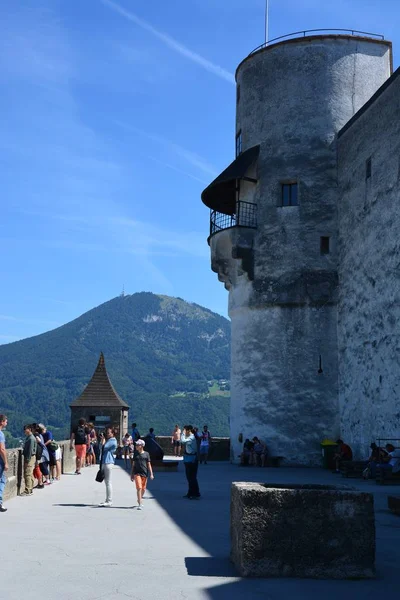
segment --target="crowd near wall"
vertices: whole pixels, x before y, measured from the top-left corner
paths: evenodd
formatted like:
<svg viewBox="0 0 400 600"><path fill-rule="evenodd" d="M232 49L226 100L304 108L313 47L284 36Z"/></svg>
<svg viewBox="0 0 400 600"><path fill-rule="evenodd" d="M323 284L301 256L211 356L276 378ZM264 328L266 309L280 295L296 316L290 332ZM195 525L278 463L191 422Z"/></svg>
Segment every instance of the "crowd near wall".
<svg viewBox="0 0 400 600"><path fill-rule="evenodd" d="M10 498L19 494L24 488L23 463L22 450L23 448L7 450L9 468L6 474L7 481L4 500L8 500ZM62 473L73 472L75 469L75 452L70 451L70 440L65 440L58 443L62 452Z"/></svg>
<svg viewBox="0 0 400 600"><path fill-rule="evenodd" d="M7 473L7 481L4 501L19 494L24 488L23 465L22 448L7 450L9 469ZM214 437L212 440L208 461L229 461L230 457L230 438L220 438ZM70 473L75 471L75 451L70 451L70 440L65 440L58 443L62 452L62 473ZM157 436L156 440L163 450L165 455L173 455L174 451L170 436Z"/></svg>

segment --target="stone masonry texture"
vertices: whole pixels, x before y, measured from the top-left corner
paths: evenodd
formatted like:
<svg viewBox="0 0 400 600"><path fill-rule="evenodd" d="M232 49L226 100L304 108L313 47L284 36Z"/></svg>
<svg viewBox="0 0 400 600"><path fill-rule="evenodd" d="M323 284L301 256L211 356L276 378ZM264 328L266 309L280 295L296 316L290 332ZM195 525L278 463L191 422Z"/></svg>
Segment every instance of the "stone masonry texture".
<svg viewBox="0 0 400 600"><path fill-rule="evenodd" d="M373 495L356 491L351 488L319 485L297 485L246 483L233 483L231 491L231 558L240 576L245 577L305 577L325 579L371 578L375 576L375 527Z"/></svg>
<svg viewBox="0 0 400 600"><path fill-rule="evenodd" d="M391 83L339 138L338 144L340 200L338 213L340 237L339 272L340 285L338 314L339 368L339 395L342 436L353 446L357 454L362 454L371 442L381 438L395 438L400 436L400 340L398 326L400 318L400 77L397 71ZM371 176L367 178L366 163L371 159Z"/></svg>

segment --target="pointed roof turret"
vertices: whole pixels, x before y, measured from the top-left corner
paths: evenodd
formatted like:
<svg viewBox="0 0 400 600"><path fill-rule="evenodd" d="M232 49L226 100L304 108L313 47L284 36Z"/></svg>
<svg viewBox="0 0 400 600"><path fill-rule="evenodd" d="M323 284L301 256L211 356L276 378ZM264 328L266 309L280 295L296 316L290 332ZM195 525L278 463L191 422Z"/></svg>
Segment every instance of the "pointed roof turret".
<svg viewBox="0 0 400 600"><path fill-rule="evenodd" d="M80 406L84 407L112 407L129 408L128 404L122 400L115 390L110 380L106 369L104 355L101 351L97 367L90 381L85 388L80 396L73 401L70 405L70 407Z"/></svg>

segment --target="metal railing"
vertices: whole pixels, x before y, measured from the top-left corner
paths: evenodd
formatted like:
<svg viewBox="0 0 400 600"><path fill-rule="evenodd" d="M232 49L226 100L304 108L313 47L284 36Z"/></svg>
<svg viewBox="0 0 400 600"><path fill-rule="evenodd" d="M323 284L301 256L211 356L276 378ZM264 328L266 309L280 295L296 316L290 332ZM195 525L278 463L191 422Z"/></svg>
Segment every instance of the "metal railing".
<svg viewBox="0 0 400 600"><path fill-rule="evenodd" d="M375 33L367 32L351 29L313 29L307 30L299 31L288 34L274 38L265 42L253 50L249 55L250 56L260 50L270 45L279 41L287 39L291 39L294 37L305 37L309 34L314 34L318 33L322 34L328 32L339 32L349 34L353 36L363 35L364 36L369 36L373 38L377 38L381 40L385 40L384 35Z"/></svg>
<svg viewBox="0 0 400 600"><path fill-rule="evenodd" d="M219 212L215 210L211 210L210 217L210 237L215 234L223 230L235 227L242 227L257 228L257 206L256 204L244 201L238 201L236 213L229 215Z"/></svg>

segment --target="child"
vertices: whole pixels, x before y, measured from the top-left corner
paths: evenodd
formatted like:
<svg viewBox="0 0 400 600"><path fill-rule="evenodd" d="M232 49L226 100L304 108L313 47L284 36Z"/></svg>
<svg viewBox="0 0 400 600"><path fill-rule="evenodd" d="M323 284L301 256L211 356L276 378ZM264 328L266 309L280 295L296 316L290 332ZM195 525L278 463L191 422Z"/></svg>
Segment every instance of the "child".
<svg viewBox="0 0 400 600"><path fill-rule="evenodd" d="M152 469L149 452L144 451L145 442L141 439L136 441L136 450L133 457L131 476L131 481L136 483L138 506L138 510L142 510L142 499L146 489L148 475L150 472L150 477L153 481L154 477Z"/></svg>

